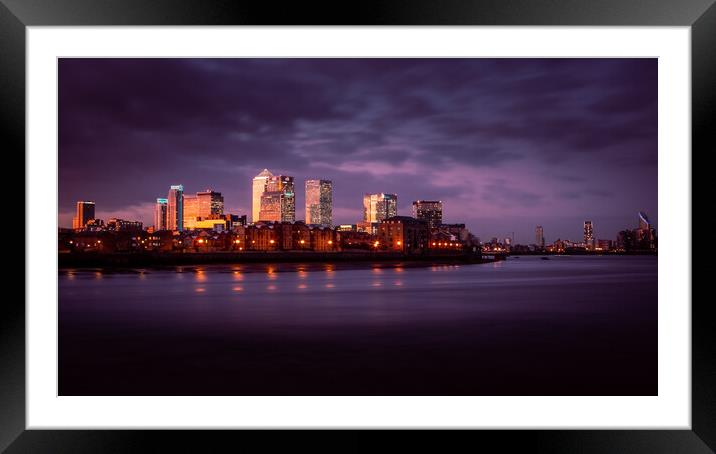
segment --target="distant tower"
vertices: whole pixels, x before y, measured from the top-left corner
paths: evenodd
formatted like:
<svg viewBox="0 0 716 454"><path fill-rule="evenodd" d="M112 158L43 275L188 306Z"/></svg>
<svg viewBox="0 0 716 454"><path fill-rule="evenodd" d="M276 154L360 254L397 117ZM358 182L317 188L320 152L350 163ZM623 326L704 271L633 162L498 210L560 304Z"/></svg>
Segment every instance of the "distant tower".
<svg viewBox="0 0 716 454"><path fill-rule="evenodd" d="M442 224L443 207L441 201L429 201L419 200L413 202L413 217L419 220L425 220L428 224L429 228L435 228Z"/></svg>
<svg viewBox="0 0 716 454"><path fill-rule="evenodd" d="M155 207L154 216L154 230L167 230L168 199L164 198L157 198Z"/></svg>
<svg viewBox="0 0 716 454"><path fill-rule="evenodd" d="M593 242L594 238L593 233L593 228L592 221L588 220L587 220L585 221L584 222L584 242L586 246L590 246Z"/></svg>
<svg viewBox="0 0 716 454"><path fill-rule="evenodd" d="M87 222L95 218L95 202L91 201L78 201L76 204L76 215L73 219L73 229L80 229L84 228Z"/></svg>
<svg viewBox="0 0 716 454"><path fill-rule="evenodd" d="M183 201L184 203L183 196L184 190L183 185L172 185L168 194L167 213L167 229L181 231L183 230Z"/></svg>
<svg viewBox="0 0 716 454"><path fill-rule="evenodd" d="M204 220L207 219L212 218L212 216L219 216L223 215L224 209L224 199L221 193L208 189L204 191L196 193L197 202L198 216Z"/></svg>
<svg viewBox="0 0 716 454"><path fill-rule="evenodd" d="M332 181L326 180L311 179L305 181L305 220L306 224L321 225L321 226L332 227Z"/></svg>
<svg viewBox="0 0 716 454"><path fill-rule="evenodd" d="M256 219L262 221L295 222L295 202L294 177L282 175L268 177L264 192L259 199L259 213Z"/></svg>
<svg viewBox="0 0 716 454"><path fill-rule="evenodd" d="M543 227L539 225L535 227L535 245L541 248L544 248L545 244L544 234Z"/></svg>
<svg viewBox="0 0 716 454"><path fill-rule="evenodd" d="M390 217L397 216L397 195L391 194L380 193L378 194L365 194L363 202L364 208L364 222L369 223L376 223Z"/></svg>
<svg viewBox="0 0 716 454"><path fill-rule="evenodd" d="M647 231L651 228L651 225L649 220L647 216L644 212L640 212L638 213L639 219L639 229Z"/></svg>
<svg viewBox="0 0 716 454"><path fill-rule="evenodd" d="M259 219L261 205L261 197L266 190L266 188L268 181L274 175L267 169L262 169L264 170L253 178L252 189L252 222L256 223Z"/></svg>

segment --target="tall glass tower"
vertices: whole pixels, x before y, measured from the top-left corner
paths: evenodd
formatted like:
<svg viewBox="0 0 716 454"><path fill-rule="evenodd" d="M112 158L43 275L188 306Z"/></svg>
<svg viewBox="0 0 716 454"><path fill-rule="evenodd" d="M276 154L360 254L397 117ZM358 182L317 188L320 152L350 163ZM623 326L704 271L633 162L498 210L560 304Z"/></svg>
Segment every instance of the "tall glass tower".
<svg viewBox="0 0 716 454"><path fill-rule="evenodd" d="M252 222L256 222L260 220L261 200L262 195L266 192L268 181L274 175L267 169L262 169L264 170L253 178L252 187Z"/></svg>
<svg viewBox="0 0 716 454"><path fill-rule="evenodd" d="M91 201L78 201L76 205L76 215L73 219L73 229L80 229L84 228L87 223L91 220L95 218L95 202Z"/></svg>
<svg viewBox="0 0 716 454"><path fill-rule="evenodd" d="M295 201L294 176L276 175L268 178L266 183L265 190L262 194L259 200L259 213L256 219L262 221L295 222Z"/></svg>
<svg viewBox="0 0 716 454"><path fill-rule="evenodd" d="M167 230L168 199L164 198L157 198L156 201L154 216L154 230Z"/></svg>
<svg viewBox="0 0 716 454"><path fill-rule="evenodd" d="M378 193L380 194L365 194L363 199L364 211L364 222L369 223L376 223L390 217L397 216L397 195L393 194Z"/></svg>
<svg viewBox="0 0 716 454"><path fill-rule="evenodd" d="M441 201L431 201L419 200L413 202L413 217L419 220L423 220L427 222L430 228L434 228L439 227L442 223L443 207Z"/></svg>
<svg viewBox="0 0 716 454"><path fill-rule="evenodd" d="M183 230L183 196L184 190L183 185L171 185L168 195L167 212L167 229L181 231Z"/></svg>
<svg viewBox="0 0 716 454"><path fill-rule="evenodd" d="M332 227L332 181L328 180L311 179L306 181L305 186L306 207L305 205L306 215L305 213L306 224L319 225L327 227Z"/></svg>
<svg viewBox="0 0 716 454"><path fill-rule="evenodd" d="M594 238L593 233L593 228L592 221L588 220L587 220L585 221L584 222L584 241L585 245L590 246L593 242Z"/></svg>

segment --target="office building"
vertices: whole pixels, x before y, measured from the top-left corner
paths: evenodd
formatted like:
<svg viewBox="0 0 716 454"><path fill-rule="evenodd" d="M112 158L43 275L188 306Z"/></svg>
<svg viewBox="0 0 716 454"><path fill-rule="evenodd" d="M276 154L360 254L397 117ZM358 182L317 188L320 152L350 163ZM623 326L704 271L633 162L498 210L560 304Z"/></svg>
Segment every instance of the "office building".
<svg viewBox="0 0 716 454"><path fill-rule="evenodd" d="M305 187L305 217L305 222L309 225L317 225L327 227L332 227L332 182L329 180L310 179L312 180L306 180Z"/></svg>
<svg viewBox="0 0 716 454"><path fill-rule="evenodd" d="M413 215L416 219L425 221L431 229L440 226L442 223L442 217L443 209L441 201L427 201L419 200L413 202Z"/></svg>
<svg viewBox="0 0 716 454"><path fill-rule="evenodd" d="M586 248L594 247L594 238L592 221L586 220L584 223L584 244Z"/></svg>
<svg viewBox="0 0 716 454"><path fill-rule="evenodd" d="M253 178L252 191L252 222L258 222L260 217L261 201L261 197L266 190L266 188L269 178L273 177L273 174L267 169L262 169L264 170Z"/></svg>
<svg viewBox="0 0 716 454"><path fill-rule="evenodd" d="M183 185L172 185L168 194L167 201L167 229L170 230L182 231L183 227L184 209L183 211L184 198L183 194L184 190Z"/></svg>
<svg viewBox="0 0 716 454"><path fill-rule="evenodd" d="M222 194L207 188L205 191L196 193L198 217L202 219L208 219L217 216L223 215L224 211L224 200Z"/></svg>
<svg viewBox="0 0 716 454"><path fill-rule="evenodd" d="M380 193L378 194L365 194L363 200L364 214L363 223L378 223L385 219L392 217L397 216L397 195L391 194Z"/></svg>
<svg viewBox="0 0 716 454"><path fill-rule="evenodd" d="M257 217L259 221L290 222L295 222L295 203L294 178L290 176L277 175L269 177L265 187L265 191L260 198L260 209Z"/></svg>
<svg viewBox="0 0 716 454"><path fill-rule="evenodd" d="M73 229L80 229L84 228L87 223L91 220L95 218L95 202L91 201L78 201L76 204L76 214L73 218Z"/></svg>
<svg viewBox="0 0 716 454"><path fill-rule="evenodd" d="M168 199L164 198L157 198L156 201L154 213L154 231L167 230Z"/></svg>
<svg viewBox="0 0 716 454"><path fill-rule="evenodd" d="M196 228L196 222L200 220L199 211L199 201L196 195L183 195L183 229L188 230Z"/></svg>

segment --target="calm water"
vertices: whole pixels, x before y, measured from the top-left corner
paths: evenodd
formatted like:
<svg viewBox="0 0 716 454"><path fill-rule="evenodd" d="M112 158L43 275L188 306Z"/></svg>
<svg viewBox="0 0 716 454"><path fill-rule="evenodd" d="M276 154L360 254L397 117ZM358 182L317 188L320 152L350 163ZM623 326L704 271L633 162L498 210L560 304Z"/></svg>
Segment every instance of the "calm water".
<svg viewBox="0 0 716 454"><path fill-rule="evenodd" d="M208 266L112 273L89 270L59 273L59 383L61 395L434 395L652 395L657 393L657 257L552 257L549 261L534 257L512 258L495 264L415 267L354 267L314 264Z"/></svg>

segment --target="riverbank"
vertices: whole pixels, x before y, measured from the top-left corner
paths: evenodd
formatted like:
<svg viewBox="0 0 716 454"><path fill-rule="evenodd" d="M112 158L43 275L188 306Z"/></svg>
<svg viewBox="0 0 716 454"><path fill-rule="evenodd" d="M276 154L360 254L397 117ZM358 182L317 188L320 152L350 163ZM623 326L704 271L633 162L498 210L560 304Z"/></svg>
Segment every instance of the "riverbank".
<svg viewBox="0 0 716 454"><path fill-rule="evenodd" d="M246 252L177 253L115 253L111 254L91 253L73 253L59 254L58 263L60 269L67 268L114 268L155 267L241 263L315 263L390 262L434 264L488 263L496 260L484 258L477 254L467 253L456 253L406 254L394 252L354 251L328 252L298 251L280 251L270 252L250 251Z"/></svg>

